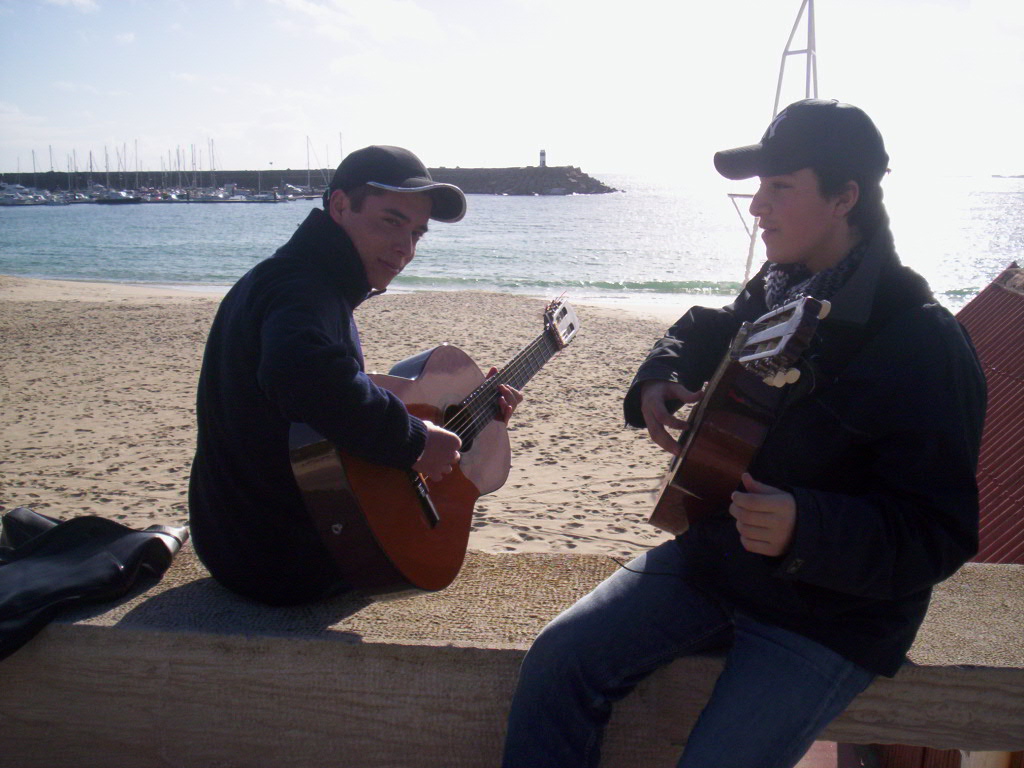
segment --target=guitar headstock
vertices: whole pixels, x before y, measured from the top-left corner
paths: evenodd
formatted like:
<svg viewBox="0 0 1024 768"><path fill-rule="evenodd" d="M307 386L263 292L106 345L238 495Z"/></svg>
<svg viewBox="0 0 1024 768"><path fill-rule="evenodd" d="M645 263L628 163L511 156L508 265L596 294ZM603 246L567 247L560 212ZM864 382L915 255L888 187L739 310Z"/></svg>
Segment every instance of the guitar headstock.
<svg viewBox="0 0 1024 768"><path fill-rule="evenodd" d="M564 348L573 339L579 328L579 321L574 310L561 296L546 307L544 314L545 328L560 348Z"/></svg>
<svg viewBox="0 0 1024 768"><path fill-rule="evenodd" d="M769 385L779 387L791 384L798 380L801 371L793 366L806 349L814 335L818 321L828 314L830 303L809 297L803 297L762 316L752 323L744 323L734 341L730 353L733 359L762 378Z"/></svg>

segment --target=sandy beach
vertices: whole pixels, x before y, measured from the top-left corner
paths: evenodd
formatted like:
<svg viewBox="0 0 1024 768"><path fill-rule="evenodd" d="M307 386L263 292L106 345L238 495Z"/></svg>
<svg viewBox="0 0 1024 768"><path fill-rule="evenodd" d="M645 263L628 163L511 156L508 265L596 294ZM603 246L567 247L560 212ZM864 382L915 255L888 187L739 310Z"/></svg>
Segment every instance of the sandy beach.
<svg viewBox="0 0 1024 768"><path fill-rule="evenodd" d="M154 523L181 525L187 521L187 480L195 441L194 394L206 335L221 295L169 289L0 277L0 513L22 505L61 519L96 514L140 529ZM574 304L582 325L576 339L545 366L525 388L525 399L509 427L514 463L506 485L479 500L469 548L487 552L582 552L627 557L663 539L665 535L647 524L654 493L669 460L641 431L624 427L620 401L637 365L671 320L644 309L638 312ZM357 311L369 370L387 371L394 362L444 342L462 348L482 367L503 365L541 332L543 300L502 294L423 292L385 295L367 302Z"/></svg>

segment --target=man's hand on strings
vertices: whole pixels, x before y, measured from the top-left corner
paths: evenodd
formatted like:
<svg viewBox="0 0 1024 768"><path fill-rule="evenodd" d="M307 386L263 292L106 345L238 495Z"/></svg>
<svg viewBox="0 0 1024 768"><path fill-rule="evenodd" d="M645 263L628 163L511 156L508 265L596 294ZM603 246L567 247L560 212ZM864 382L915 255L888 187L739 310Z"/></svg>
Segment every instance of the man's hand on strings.
<svg viewBox="0 0 1024 768"><path fill-rule="evenodd" d="M499 412L495 417L507 425L516 407L524 400L521 391L504 384L498 384L497 391L499 396L498 401ZM497 373L497 367L492 367L487 374L487 378L493 378Z"/></svg>
<svg viewBox="0 0 1024 768"><path fill-rule="evenodd" d="M669 433L667 429L685 430L688 425L686 421L677 417L668 410L667 403L672 402L693 403L700 399L702 392L695 393L676 383L665 381L650 380L644 383L641 390L641 410L651 440L664 450L674 455L680 451L678 440Z"/></svg>
<svg viewBox="0 0 1024 768"><path fill-rule="evenodd" d="M736 520L736 527L740 534L742 546L748 551L771 556L779 556L788 551L794 535L796 522L796 502L792 494L756 480L748 473L744 473L742 479L746 492L735 491L728 511Z"/></svg>

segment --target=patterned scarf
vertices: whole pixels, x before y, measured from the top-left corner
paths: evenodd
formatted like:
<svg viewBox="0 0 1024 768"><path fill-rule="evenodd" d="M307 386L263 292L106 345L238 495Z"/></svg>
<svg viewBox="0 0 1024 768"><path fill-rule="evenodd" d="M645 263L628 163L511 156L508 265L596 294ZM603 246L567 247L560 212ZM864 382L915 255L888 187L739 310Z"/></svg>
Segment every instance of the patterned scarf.
<svg viewBox="0 0 1024 768"><path fill-rule="evenodd" d="M804 264L771 264L765 276L765 297L768 308L772 310L784 305L802 296L809 296L819 300L830 300L842 287L860 263L867 249L867 238L858 243L838 264L814 274Z"/></svg>

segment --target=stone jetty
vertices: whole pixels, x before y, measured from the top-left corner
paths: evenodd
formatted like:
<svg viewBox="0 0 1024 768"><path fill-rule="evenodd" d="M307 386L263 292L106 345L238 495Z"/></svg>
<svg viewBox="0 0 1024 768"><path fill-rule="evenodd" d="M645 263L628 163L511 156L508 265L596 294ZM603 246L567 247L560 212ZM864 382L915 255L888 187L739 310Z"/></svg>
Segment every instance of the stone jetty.
<svg viewBox="0 0 1024 768"><path fill-rule="evenodd" d="M598 194L619 191L582 172L579 167L563 166L530 166L506 168L433 168L429 170L434 179L459 186L466 194L539 195Z"/></svg>

